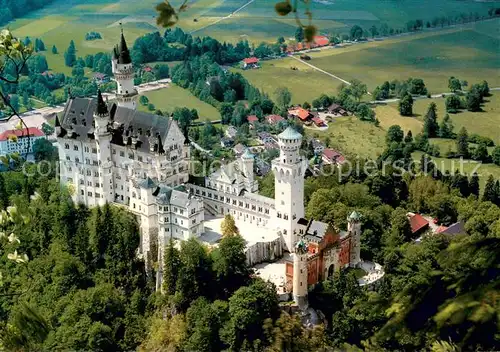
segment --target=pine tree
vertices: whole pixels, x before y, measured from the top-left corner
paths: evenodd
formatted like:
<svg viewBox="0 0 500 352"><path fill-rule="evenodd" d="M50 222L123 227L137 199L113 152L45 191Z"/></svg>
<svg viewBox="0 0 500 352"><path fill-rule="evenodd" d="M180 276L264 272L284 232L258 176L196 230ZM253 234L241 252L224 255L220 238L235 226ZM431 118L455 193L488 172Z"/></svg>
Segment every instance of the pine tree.
<svg viewBox="0 0 500 352"><path fill-rule="evenodd" d="M464 128L466 127L462 127L457 137L457 154L462 157L464 158L468 158L470 156L469 155L468 134L466 129Z"/></svg>
<svg viewBox="0 0 500 352"><path fill-rule="evenodd" d="M443 119L439 127L439 136L442 138L453 138L453 129L454 127L450 117L449 114L446 114Z"/></svg>
<svg viewBox="0 0 500 352"><path fill-rule="evenodd" d="M500 182L498 179L495 184L495 190L496 198L494 202L496 205L500 206Z"/></svg>
<svg viewBox="0 0 500 352"><path fill-rule="evenodd" d="M165 294L170 295L175 294L178 276L181 263L180 254L177 248L175 248L174 243L171 238L164 251L163 272L163 290Z"/></svg>
<svg viewBox="0 0 500 352"><path fill-rule="evenodd" d="M58 54L58 51L56 46L54 45L53 44L52 50L52 54Z"/></svg>
<svg viewBox="0 0 500 352"><path fill-rule="evenodd" d="M76 63L76 50L75 45L73 40L71 40L70 44L67 50L64 54L65 64L66 66L71 67Z"/></svg>
<svg viewBox="0 0 500 352"><path fill-rule="evenodd" d="M498 196L496 187L495 182L493 175L490 174L487 180L483 194L482 199L482 201L489 201L493 203L497 201Z"/></svg>
<svg viewBox="0 0 500 352"><path fill-rule="evenodd" d="M463 197L467 197L470 195L469 184L467 177L468 176L462 175L457 169L452 177L450 187L456 189L458 189L460 193Z"/></svg>
<svg viewBox="0 0 500 352"><path fill-rule="evenodd" d="M426 133L430 139L438 136L439 127L437 121L437 108L436 104L433 102L429 105L424 121L424 133Z"/></svg>
<svg viewBox="0 0 500 352"><path fill-rule="evenodd" d="M404 139L404 142L407 144L414 142L413 141L412 131L410 130L409 130L406 135Z"/></svg>
<svg viewBox="0 0 500 352"><path fill-rule="evenodd" d="M405 92L401 98L399 102L399 110L401 115L404 116L412 116L413 112L413 98L409 92Z"/></svg>
<svg viewBox="0 0 500 352"><path fill-rule="evenodd" d="M479 197L480 190L479 181L479 177L477 173L475 172L471 177L469 181L469 188L470 194L474 195L478 197Z"/></svg>

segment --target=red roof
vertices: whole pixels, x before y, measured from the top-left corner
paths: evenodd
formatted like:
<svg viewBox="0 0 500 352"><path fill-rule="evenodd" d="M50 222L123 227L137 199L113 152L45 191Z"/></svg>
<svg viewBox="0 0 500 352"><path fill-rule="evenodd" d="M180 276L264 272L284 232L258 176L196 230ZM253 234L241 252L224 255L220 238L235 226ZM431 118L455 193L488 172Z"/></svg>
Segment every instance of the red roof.
<svg viewBox="0 0 500 352"><path fill-rule="evenodd" d="M325 46L329 44L329 40L328 37L324 36L314 36L314 38L313 39L315 44L319 46Z"/></svg>
<svg viewBox="0 0 500 352"><path fill-rule="evenodd" d="M343 157L342 154L332 149L326 148L323 151L323 156L328 159L334 161L340 157L344 158Z"/></svg>
<svg viewBox="0 0 500 352"><path fill-rule="evenodd" d="M317 126L321 126L324 125L324 124L323 120L318 117L313 117L312 120Z"/></svg>
<svg viewBox="0 0 500 352"><path fill-rule="evenodd" d="M274 124L284 120L282 116L278 115L270 115L266 116L266 119L269 123Z"/></svg>
<svg viewBox="0 0 500 352"><path fill-rule="evenodd" d="M26 130L27 129L17 130L19 129L13 130L9 130L5 131L1 134L0 135L0 141L5 141L9 138L7 137L14 135L19 138L25 137L29 134L31 136L39 137L44 135L43 132L38 129L38 128L37 128L32 127L28 128L28 134Z"/></svg>
<svg viewBox="0 0 500 352"><path fill-rule="evenodd" d="M419 214L416 214L409 217L412 233L414 234L425 228L429 226L429 222L425 219Z"/></svg>
<svg viewBox="0 0 500 352"><path fill-rule="evenodd" d="M442 225L438 227L435 232L437 233L441 233L447 230L449 228L446 226Z"/></svg>
<svg viewBox="0 0 500 352"><path fill-rule="evenodd" d="M295 116L304 121L308 119L310 115L309 111L301 107L297 107L299 108L290 109L289 112L290 114Z"/></svg>
<svg viewBox="0 0 500 352"><path fill-rule="evenodd" d="M250 115L247 117L247 121L250 123L253 123L258 121L258 117L255 115Z"/></svg>
<svg viewBox="0 0 500 352"><path fill-rule="evenodd" d="M146 66L142 69L146 72L151 72L153 70L150 66Z"/></svg>
<svg viewBox="0 0 500 352"><path fill-rule="evenodd" d="M259 62L259 59L255 57L249 57L251 58L247 58L243 59L243 62L247 64L255 64Z"/></svg>

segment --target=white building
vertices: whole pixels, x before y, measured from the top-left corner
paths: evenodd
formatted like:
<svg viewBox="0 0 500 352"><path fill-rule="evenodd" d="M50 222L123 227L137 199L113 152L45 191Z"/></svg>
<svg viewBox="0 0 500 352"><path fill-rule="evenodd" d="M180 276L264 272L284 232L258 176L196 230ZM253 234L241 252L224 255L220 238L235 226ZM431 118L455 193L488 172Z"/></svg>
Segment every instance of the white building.
<svg viewBox="0 0 500 352"><path fill-rule="evenodd" d="M232 214L236 220L247 222L277 234L288 251L293 252L301 226L298 220L304 217L304 174L308 163L299 153L303 136L290 127L278 135L279 157L272 162L272 169L275 175L275 197L269 198L257 194L258 184L254 177L254 157L247 148L236 161L222 165L198 183L190 182L189 171L190 147L176 122L169 118L136 111L137 91L133 85L133 69L126 43L122 33L120 45L113 50L113 70L118 86L117 103L106 104L99 90L97 98L78 98L70 97L61 116L56 118L56 132L58 139L61 183L69 186L75 202L91 206L100 206L106 203L112 203L123 206L136 215L140 224L141 238L139 252L149 265L151 261L158 261L157 288L161 287L163 250L170 238L182 240L201 236L204 232L204 213L215 215Z"/></svg>
<svg viewBox="0 0 500 352"><path fill-rule="evenodd" d="M41 138L45 138L43 132L37 128L31 127L27 129L24 128L19 130L7 130L0 134L0 155L5 155L15 153L19 153L20 155L31 154L33 151L33 146L35 141Z"/></svg>

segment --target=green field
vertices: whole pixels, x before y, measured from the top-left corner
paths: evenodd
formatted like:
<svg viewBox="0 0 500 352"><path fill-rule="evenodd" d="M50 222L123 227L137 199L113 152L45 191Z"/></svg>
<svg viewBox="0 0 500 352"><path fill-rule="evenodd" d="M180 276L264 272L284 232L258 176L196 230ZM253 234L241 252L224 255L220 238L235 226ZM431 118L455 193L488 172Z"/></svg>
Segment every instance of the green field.
<svg viewBox="0 0 500 352"><path fill-rule="evenodd" d="M312 136L317 135L319 139L324 141L328 136L330 139L330 147L340 151L346 155L353 157L359 156L362 158L375 158L382 153L385 147L385 130L370 123L361 121L354 117L341 117L330 123L327 131L322 131L315 129L306 129L306 134Z"/></svg>
<svg viewBox="0 0 500 352"><path fill-rule="evenodd" d="M171 85L170 87L144 93L140 94L147 96L150 102L155 105L155 108L170 113L177 107L187 107L190 109L196 109L199 115L200 121L209 120L220 120L220 114L216 108L206 103L201 101L187 90L186 90L175 85ZM147 107L140 105L139 109L142 110L147 111Z"/></svg>
<svg viewBox="0 0 500 352"><path fill-rule="evenodd" d="M261 63L262 68L250 70L233 69L234 72L240 72L254 85L268 94L274 99L274 93L277 87L286 87L292 92L292 103L302 104L306 101L310 102L324 93L331 95L335 93L340 82L311 68L298 61L291 58L283 58L285 59L265 61ZM298 70L292 70L291 67L296 67Z"/></svg>
<svg viewBox="0 0 500 352"><path fill-rule="evenodd" d="M367 29L373 25L378 25L385 23L394 28L405 27L407 21L416 19L429 20L437 16L454 16L464 13L476 12L484 16L489 8L500 2L496 1L487 2L468 0L464 1L450 0L442 0L438 1L428 0L417 1L409 0L396 1L392 0L356 0L320 0L310 2L314 23L322 33L346 33L355 23ZM292 37L297 26L293 18L283 18L276 15L273 8L276 1L272 0L259 0L251 3L233 16L200 31L199 35L209 35L222 40L235 41L246 37L253 42L263 40L275 40L277 36ZM202 19L210 18L215 21L244 5L248 0L228 0L223 2L213 1L213 6L203 14ZM303 11L299 11L300 17L304 18Z"/></svg>
<svg viewBox="0 0 500 352"><path fill-rule="evenodd" d="M405 80L411 77L418 77L423 79L431 93L440 93L448 91L448 77L455 76L473 83L486 78L492 87L500 86L500 63L498 59L500 40L497 35L500 24L500 20L493 20L487 22L449 30L430 32L418 35L406 36L388 40L355 45L347 48L332 49L310 54L312 58L311 64L347 80L358 79L367 84L370 91L378 85L394 79ZM490 30L491 35L486 35L482 32Z"/></svg>
<svg viewBox="0 0 500 352"><path fill-rule="evenodd" d="M449 114L455 126L454 132L458 132L464 126L470 134L474 133L492 138L496 144L500 144L500 91L492 91L492 96L485 98L486 102L483 106L483 112L472 112L464 110L456 114ZM422 119L431 100L425 99L415 101L413 110L415 114L420 115L418 119ZM438 115L441 120L445 114L445 99L432 99L437 104L438 110ZM395 109L397 104L391 104Z"/></svg>

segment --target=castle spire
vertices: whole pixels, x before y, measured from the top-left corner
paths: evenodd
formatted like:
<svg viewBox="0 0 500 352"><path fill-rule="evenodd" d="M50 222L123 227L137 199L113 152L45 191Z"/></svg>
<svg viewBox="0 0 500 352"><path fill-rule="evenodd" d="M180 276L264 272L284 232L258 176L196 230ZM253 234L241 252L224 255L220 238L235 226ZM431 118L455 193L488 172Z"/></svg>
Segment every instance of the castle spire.
<svg viewBox="0 0 500 352"><path fill-rule="evenodd" d="M97 102L96 115L99 116L107 116L109 113L108 108L102 96L100 89L98 89L97 96Z"/></svg>
<svg viewBox="0 0 500 352"><path fill-rule="evenodd" d="M122 24L120 22L121 32L121 38L118 50L119 52L118 62L121 64L128 64L132 63L129 50L125 39L124 36Z"/></svg>

